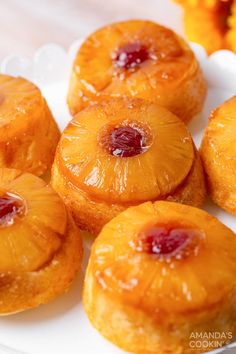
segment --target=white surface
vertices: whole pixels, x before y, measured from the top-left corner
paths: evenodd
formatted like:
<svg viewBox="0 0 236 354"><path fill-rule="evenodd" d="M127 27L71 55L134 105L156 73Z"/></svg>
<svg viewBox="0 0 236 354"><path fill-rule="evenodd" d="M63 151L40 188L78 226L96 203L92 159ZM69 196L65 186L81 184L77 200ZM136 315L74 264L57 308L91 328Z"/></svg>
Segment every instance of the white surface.
<svg viewBox="0 0 236 354"><path fill-rule="evenodd" d="M181 8L171 0L130 0L110 0L108 1L100 0L1 0L0 23L1 23L0 40L0 61L6 56L13 53L18 53L26 55L31 55L42 45L50 42L57 43L67 49L76 38L85 36L99 27L110 22L134 18L138 18L151 19L158 22L163 23L176 30L181 32L182 25L181 20Z"/></svg>
<svg viewBox="0 0 236 354"><path fill-rule="evenodd" d="M89 323L83 310L81 302L81 291L83 279L83 273L76 280L70 292L47 305L24 313L0 319L0 343L8 347L14 348L24 353L31 354L115 354L124 353L100 336ZM33 61L20 57L13 56L6 58L0 67L0 71L6 73L25 76L39 85L48 101L53 113L61 128L65 127L70 118L67 109L65 99L67 90L68 76L72 59L80 41L73 44L68 55L57 45L48 45L40 49L36 54ZM209 85L209 90L206 102L202 113L191 123L190 128L196 143L199 146L203 130L207 123L209 112L215 107L236 93L236 56L229 51L220 51L207 58L203 48L197 45L192 45L203 69ZM236 218L224 212L209 202L204 207L236 232ZM8 350L0 345L0 353L15 353ZM84 258L83 272L84 272L87 257ZM85 251L88 255L88 245Z"/></svg>

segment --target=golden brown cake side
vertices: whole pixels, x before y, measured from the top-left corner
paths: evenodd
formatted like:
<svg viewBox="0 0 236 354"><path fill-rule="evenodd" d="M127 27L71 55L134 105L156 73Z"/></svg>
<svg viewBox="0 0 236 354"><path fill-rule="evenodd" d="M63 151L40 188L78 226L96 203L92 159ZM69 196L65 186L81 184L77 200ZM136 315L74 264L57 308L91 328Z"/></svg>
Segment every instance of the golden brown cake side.
<svg viewBox="0 0 236 354"><path fill-rule="evenodd" d="M30 172L40 176L47 171L51 167L57 144L60 137L60 132L47 104L46 100L42 96L40 90L30 82L22 78L15 78L4 75L0 75L0 93L2 97L0 104L0 166L3 167L19 169L26 172Z"/></svg>
<svg viewBox="0 0 236 354"><path fill-rule="evenodd" d="M82 230L86 230L95 235L96 235L100 232L104 225L121 212L131 205L127 204L125 205L108 203L100 200L94 200L90 198L90 196L79 188L73 185L67 178L60 169L57 157L53 163L51 182L53 187L62 198L67 207L72 214L77 224ZM167 195L166 198L161 197L161 200L165 200L201 207L206 197L205 179L199 154L196 150L196 159L190 172L186 178L182 183L171 195Z"/></svg>
<svg viewBox="0 0 236 354"><path fill-rule="evenodd" d="M212 112L209 122L204 134L201 147L201 154L207 178L208 186L209 191L214 202L227 211L235 215L236 215L236 146L235 142L236 124L235 105L236 107L236 98L234 97L224 103L217 109Z"/></svg>
<svg viewBox="0 0 236 354"><path fill-rule="evenodd" d="M185 312L183 315L179 314L177 318L169 313L160 313L155 316L149 313L145 313L138 307L129 306L129 304L123 303L106 293L93 277L92 266L90 263L87 270L86 282L84 287L83 302L87 315L93 326L105 337L123 350L138 354L192 354L190 353L198 354L212 350L212 345L209 340L208 348L206 339L202 338L201 334L206 333L210 337L209 333L227 333L230 337L236 334L236 315L235 310L232 312L236 305L236 290L220 304L221 312L218 308L219 304L198 313L190 312ZM194 339L195 333L199 334L198 339ZM224 343L224 336L222 336Z"/></svg>
<svg viewBox="0 0 236 354"><path fill-rule="evenodd" d="M184 204L191 205L197 207L201 207L205 200L206 196L206 187L205 176L201 159L200 154L195 147L195 160L193 165L189 174L181 185L177 188L173 194L164 199L168 200L166 201L171 201Z"/></svg>
<svg viewBox="0 0 236 354"><path fill-rule="evenodd" d="M46 304L60 295L68 291L71 284L80 268L80 266L82 259L82 240L78 235L79 231L71 216L68 215L68 223L65 235L64 234L65 239L63 245L50 261L50 262L43 267L37 270L29 272L10 272L6 273L0 272L0 315L9 315Z"/></svg>

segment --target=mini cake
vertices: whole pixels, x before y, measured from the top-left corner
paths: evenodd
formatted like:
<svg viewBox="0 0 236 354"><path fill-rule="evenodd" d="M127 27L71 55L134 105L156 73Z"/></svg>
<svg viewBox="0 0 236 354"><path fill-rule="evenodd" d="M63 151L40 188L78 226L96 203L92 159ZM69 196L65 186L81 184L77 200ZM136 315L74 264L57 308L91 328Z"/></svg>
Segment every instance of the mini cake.
<svg viewBox="0 0 236 354"><path fill-rule="evenodd" d="M215 218L202 210L185 205L163 201L153 203L149 202L125 210L106 225L94 243L86 274L83 296L83 303L87 314L93 326L107 339L126 351L138 354L154 354L158 353L179 354L202 353L213 349L211 340L206 340L202 333L229 333L236 336L236 238L234 233ZM218 341L213 341L213 345L217 346L226 341L226 336ZM193 334L198 335L197 342L191 339Z"/></svg>
<svg viewBox="0 0 236 354"><path fill-rule="evenodd" d="M186 34L190 40L199 43L204 46L208 53L211 53L217 50L227 48L236 51L236 17L235 19L236 3L234 0L174 0L184 6L184 22Z"/></svg>
<svg viewBox="0 0 236 354"><path fill-rule="evenodd" d="M166 109L155 104L140 99L128 98L111 98L96 105L91 106L77 114L65 130L62 136L58 146L52 170L52 184L55 190L61 195L80 228L85 229L94 234L98 233L105 224L120 212L129 206L150 200L166 199L192 205L201 206L205 196L205 184L201 162L191 137L184 123Z"/></svg>
<svg viewBox="0 0 236 354"><path fill-rule="evenodd" d="M0 169L0 296L0 315L12 314L44 304L51 300L68 289L80 266L82 254L82 243L78 229L70 215L66 210L62 201L49 185L38 177L28 173L22 173L17 170L9 169Z"/></svg>
<svg viewBox="0 0 236 354"><path fill-rule="evenodd" d="M72 71L68 97L68 103L70 110L73 115L85 107L109 96L117 97L125 96L142 98L162 105L181 118L184 122L188 122L196 114L201 110L206 92L206 85L198 63L192 51L185 41L171 30L150 21L134 20L112 24L100 29L88 37L81 46L75 59Z"/></svg>
<svg viewBox="0 0 236 354"><path fill-rule="evenodd" d="M4 75L0 75L0 167L14 168L33 173L37 175L41 175L51 167L57 143L60 137L59 130L54 120L45 100L42 96L39 89L32 83L22 78L15 78Z"/></svg>
<svg viewBox="0 0 236 354"><path fill-rule="evenodd" d="M214 202L227 211L235 215L236 215L236 142L235 138L236 132L236 97L234 97L224 103L217 109L212 112L210 119L203 138L201 149L201 153L206 173L210 193Z"/></svg>

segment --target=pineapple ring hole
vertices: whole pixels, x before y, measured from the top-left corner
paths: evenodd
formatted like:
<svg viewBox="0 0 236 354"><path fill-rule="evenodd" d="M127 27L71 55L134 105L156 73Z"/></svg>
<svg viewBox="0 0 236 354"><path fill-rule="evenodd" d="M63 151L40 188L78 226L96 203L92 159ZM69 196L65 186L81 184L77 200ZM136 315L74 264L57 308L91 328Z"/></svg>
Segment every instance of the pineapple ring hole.
<svg viewBox="0 0 236 354"><path fill-rule="evenodd" d="M161 260L171 261L173 259L179 260L184 259L192 255L197 255L202 241L205 235L203 231L195 228L184 227L181 225L159 225L154 225L141 232L138 236L138 240L135 247L136 251L145 253L156 256Z"/></svg>
<svg viewBox="0 0 236 354"><path fill-rule="evenodd" d="M18 217L22 217L24 216L26 212L26 208L25 204L22 199L18 196L14 194L10 193L4 193L0 198L0 227L8 227L14 224L15 218Z"/></svg>
<svg viewBox="0 0 236 354"><path fill-rule="evenodd" d="M149 59L149 52L147 47L142 44L138 42L133 42L135 43L129 43L122 46L112 53L112 59L115 65L119 68L123 69L132 70L134 69L144 62Z"/></svg>
<svg viewBox="0 0 236 354"><path fill-rule="evenodd" d="M152 137L151 132L149 127L145 126L141 126L139 122L129 122L125 121L121 123L114 126L106 126L104 130L104 127L99 135L99 142L103 149L108 153L113 156L118 157L133 157L141 154L147 151L151 145Z"/></svg>

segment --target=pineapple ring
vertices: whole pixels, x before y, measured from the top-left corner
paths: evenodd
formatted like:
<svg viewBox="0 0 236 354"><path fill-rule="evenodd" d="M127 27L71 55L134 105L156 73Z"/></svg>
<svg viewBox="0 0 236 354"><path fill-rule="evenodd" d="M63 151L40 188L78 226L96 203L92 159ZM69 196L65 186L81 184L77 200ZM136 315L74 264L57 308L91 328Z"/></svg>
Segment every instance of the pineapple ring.
<svg viewBox="0 0 236 354"><path fill-rule="evenodd" d="M164 106L181 118L184 122L188 122L191 118L201 110L206 95L206 85L197 61L192 51L184 40L168 29L150 21L135 20L117 23L105 27L97 31L88 37L82 45L75 59L72 72L68 96L69 109L73 115L88 105L108 96L128 96L146 99Z"/></svg>
<svg viewBox="0 0 236 354"><path fill-rule="evenodd" d="M197 205L202 204L205 194L204 179L200 161L189 132L183 122L164 108L140 99L122 98L111 98L106 101L101 102L82 111L75 117L65 130L60 141L52 171L52 183L54 188L64 198L65 202L72 211L79 226L93 233L99 232L102 226L124 208L144 201L171 198L175 200ZM121 157L112 155L104 144L104 133L114 130L118 127L135 127L141 132L146 143L145 150L141 153L131 157Z"/></svg>
<svg viewBox="0 0 236 354"><path fill-rule="evenodd" d="M82 253L82 245L79 232L71 217L67 212L62 201L49 185L34 175L11 169L0 169L0 184L1 188L0 207L0 316L21 311L46 303L68 289L80 266ZM14 197L18 197L18 203L11 208ZM19 205L24 206L23 212L18 213Z"/></svg>
<svg viewBox="0 0 236 354"><path fill-rule="evenodd" d="M42 96L39 89L32 83L22 78L15 78L5 75L0 75L0 167L14 168L33 173L37 175L41 175L48 170L51 166L57 143L59 139L60 135L59 131L45 100Z"/></svg>
<svg viewBox="0 0 236 354"><path fill-rule="evenodd" d="M233 0L174 0L184 6L184 21L185 31L189 39L190 40L201 44L209 54L220 49L228 49L236 51L235 38L235 34L236 24L235 20L236 2Z"/></svg>
<svg viewBox="0 0 236 354"><path fill-rule="evenodd" d="M214 202L227 211L235 215L236 215L236 144L235 140L236 130L236 116L235 112L236 102L236 97L233 97L224 103L217 109L212 112L209 123L204 135L201 148L201 154L206 173L210 193Z"/></svg>
<svg viewBox="0 0 236 354"><path fill-rule="evenodd" d="M235 257L236 253L236 241L235 234L218 220L202 210L181 204L160 201L154 203L148 202L124 211L106 225L94 243L86 273L83 297L83 303L88 316L93 326L105 337L116 345L129 352L150 354L159 353L190 353L189 342L191 333L217 332L222 333L230 332L236 336L236 313L235 309L236 289L236 281L235 277L236 267ZM168 227L172 228L172 233L162 235ZM205 341L200 336L199 341ZM211 349L203 347L207 351ZM197 350L193 353L201 353Z"/></svg>

